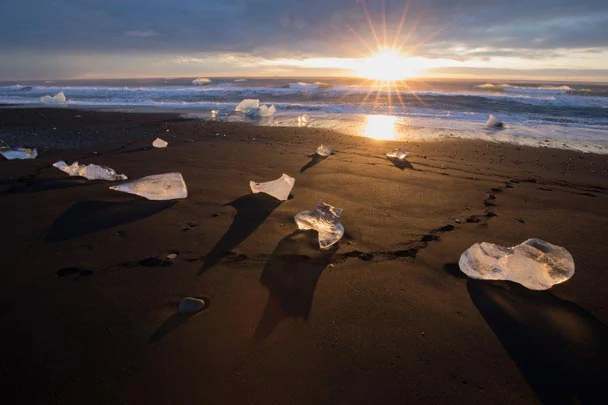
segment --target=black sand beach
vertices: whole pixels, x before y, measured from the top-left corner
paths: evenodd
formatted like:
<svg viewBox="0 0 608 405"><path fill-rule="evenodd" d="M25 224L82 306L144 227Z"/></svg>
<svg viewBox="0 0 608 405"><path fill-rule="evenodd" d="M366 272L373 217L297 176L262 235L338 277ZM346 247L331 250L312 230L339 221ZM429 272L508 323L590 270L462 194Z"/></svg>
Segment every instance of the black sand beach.
<svg viewBox="0 0 608 405"><path fill-rule="evenodd" d="M0 193L2 264L0 274L0 369L3 395L10 403L65 404L453 404L604 403L608 372L608 253L605 233L608 229L608 155L450 139L433 142L390 142L350 136L320 129L267 127L180 119L177 115L104 113L64 109L0 108L0 140L11 146L39 147L40 156L32 161L0 161ZM530 291L514 283L470 280L458 268L459 255L475 242L485 241L513 246L533 236L567 248L574 257L577 271L572 279L543 292ZM70 177L51 166L57 159L107 165L133 178L174 171L182 172L190 195L183 201L152 201L108 189L109 183ZM315 207L319 198L342 209L345 235L334 250L319 251L315 232L298 232L292 216ZM283 202L250 193L249 181L270 181L284 173L297 178L291 199ZM190 318L177 313L178 302L186 296L205 298L209 306ZM399 168L384 157L395 146L409 150L408 164ZM309 157L319 143L329 143L336 153L323 160ZM170 142L167 149L153 149L150 144L158 136Z"/></svg>

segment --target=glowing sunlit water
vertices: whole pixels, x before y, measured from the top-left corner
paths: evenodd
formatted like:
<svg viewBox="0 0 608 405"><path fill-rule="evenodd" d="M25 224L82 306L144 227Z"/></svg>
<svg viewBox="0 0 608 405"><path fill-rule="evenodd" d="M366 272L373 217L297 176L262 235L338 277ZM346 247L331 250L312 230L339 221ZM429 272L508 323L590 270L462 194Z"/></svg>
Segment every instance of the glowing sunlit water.
<svg viewBox="0 0 608 405"><path fill-rule="evenodd" d="M370 138L381 140L396 140L396 117L387 115L367 115L365 126L363 130L363 135Z"/></svg>

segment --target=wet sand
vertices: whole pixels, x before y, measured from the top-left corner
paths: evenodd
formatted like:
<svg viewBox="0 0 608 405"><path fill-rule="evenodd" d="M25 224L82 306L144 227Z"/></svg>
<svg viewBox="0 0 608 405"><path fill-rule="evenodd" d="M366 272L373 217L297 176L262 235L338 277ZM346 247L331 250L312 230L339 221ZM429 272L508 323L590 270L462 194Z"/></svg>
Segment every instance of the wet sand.
<svg viewBox="0 0 608 405"><path fill-rule="evenodd" d="M0 319L2 326L0 369L3 394L21 403L128 404L308 404L603 403L608 379L608 253L605 233L608 229L608 156L551 149L449 139L438 142L393 142L354 137L312 128L281 128L182 120L173 115L97 113L63 109L1 109L0 139L13 146L39 146L39 159L26 161L0 161L0 198L3 264L0 273ZM574 278L545 292L529 291L514 283L469 280L457 269L459 254L475 242L486 241L511 246L535 236L568 248L576 261ZM57 160L104 164L132 178L180 170L189 188L188 199L160 203L109 190L108 183L69 177L50 165ZM345 210L341 220L347 232L335 250L319 251L315 233L298 231L292 216L315 206L319 198ZM265 195L250 195L249 180L270 181L284 173L297 178L291 199L281 203ZM190 318L177 314L177 303L186 295L207 299L209 308ZM396 146L410 150L407 165L394 165L383 155ZM336 153L323 160L308 157L320 142L330 143ZM150 148L157 135L170 142L167 149Z"/></svg>

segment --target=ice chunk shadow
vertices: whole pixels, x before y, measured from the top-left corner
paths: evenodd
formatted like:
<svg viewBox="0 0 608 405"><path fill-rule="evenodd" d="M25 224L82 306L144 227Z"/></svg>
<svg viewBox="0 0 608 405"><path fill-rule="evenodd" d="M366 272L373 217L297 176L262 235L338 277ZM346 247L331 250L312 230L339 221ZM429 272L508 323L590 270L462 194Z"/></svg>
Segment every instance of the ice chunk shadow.
<svg viewBox="0 0 608 405"><path fill-rule="evenodd" d="M270 294L261 318L256 328L255 339L264 339L269 336L279 323L285 319L291 317L307 320L312 306L314 292L322 272L331 262L337 247L326 250L318 250L316 232L310 231L296 231L281 240L269 258L260 277L260 282L269 289Z"/></svg>
<svg viewBox="0 0 608 405"><path fill-rule="evenodd" d="M387 158L394 166L402 170L407 169L414 169L410 162L409 162L405 159L392 158L390 157L388 158Z"/></svg>
<svg viewBox="0 0 608 405"><path fill-rule="evenodd" d="M608 380L608 328L591 314L574 303L560 299L545 291L532 291L515 283L506 281L487 281L470 279L467 283L467 288L472 301L528 382L542 403L597 403L598 398L603 398Z"/></svg>
<svg viewBox="0 0 608 405"><path fill-rule="evenodd" d="M448 274L454 277L464 279L468 279L468 278L460 269L458 263L446 263L443 268L443 271Z"/></svg>
<svg viewBox="0 0 608 405"><path fill-rule="evenodd" d="M37 178L31 181L13 181L10 187L4 192L9 193L31 193L42 192L52 190L58 190L75 187L98 184L102 183L102 181L88 181L83 178L66 178L62 179L52 178Z"/></svg>
<svg viewBox="0 0 608 405"><path fill-rule="evenodd" d="M281 201L265 193L258 193L243 196L231 202L224 204L224 206L232 206L237 211L232 223L224 235L210 251L205 256L199 275L208 270L218 263L221 258L237 246L253 233L268 217L272 212L276 208L280 205Z"/></svg>
<svg viewBox="0 0 608 405"><path fill-rule="evenodd" d="M316 154L309 155L312 159L305 165L300 169L300 173L302 173L316 165L326 159L327 159L328 156L322 156L315 153Z"/></svg>
<svg viewBox="0 0 608 405"><path fill-rule="evenodd" d="M54 221L46 237L46 241L59 241L72 239L87 234L137 221L154 215L174 205L176 201L152 201L137 199L138 200L106 201L90 201L78 202L68 209Z"/></svg>

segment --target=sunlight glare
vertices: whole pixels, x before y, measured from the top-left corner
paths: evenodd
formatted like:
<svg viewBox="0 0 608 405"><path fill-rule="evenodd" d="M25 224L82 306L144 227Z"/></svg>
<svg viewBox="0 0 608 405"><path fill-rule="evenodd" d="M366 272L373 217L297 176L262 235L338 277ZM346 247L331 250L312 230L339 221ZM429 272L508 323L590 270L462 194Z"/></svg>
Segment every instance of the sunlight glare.
<svg viewBox="0 0 608 405"><path fill-rule="evenodd" d="M403 56L395 49L384 49L373 55L360 60L360 66L356 69L357 75L365 78L383 81L394 81L401 80L415 76L418 74L417 70L409 60L408 58Z"/></svg>
<svg viewBox="0 0 608 405"><path fill-rule="evenodd" d="M385 115L367 115L366 120L366 124L363 130L363 135L367 137L379 140L396 140L396 133L395 129L396 117Z"/></svg>

